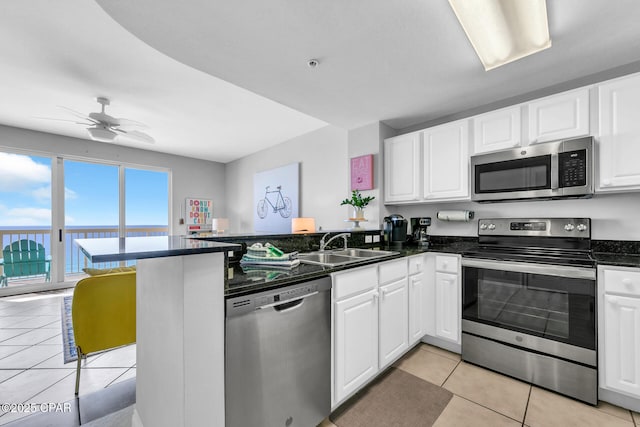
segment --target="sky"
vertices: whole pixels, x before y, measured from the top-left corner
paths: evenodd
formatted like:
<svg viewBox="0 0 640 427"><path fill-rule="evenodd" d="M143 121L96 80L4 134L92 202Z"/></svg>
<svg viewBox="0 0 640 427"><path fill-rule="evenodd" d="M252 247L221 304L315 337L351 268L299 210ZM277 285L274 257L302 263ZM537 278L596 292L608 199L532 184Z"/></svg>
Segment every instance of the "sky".
<svg viewBox="0 0 640 427"><path fill-rule="evenodd" d="M51 159L47 158L0 152L0 227L51 226ZM64 165L65 201L65 225L70 226L118 226L118 166L65 160ZM125 189L126 225L168 225L168 173L129 168L125 169Z"/></svg>

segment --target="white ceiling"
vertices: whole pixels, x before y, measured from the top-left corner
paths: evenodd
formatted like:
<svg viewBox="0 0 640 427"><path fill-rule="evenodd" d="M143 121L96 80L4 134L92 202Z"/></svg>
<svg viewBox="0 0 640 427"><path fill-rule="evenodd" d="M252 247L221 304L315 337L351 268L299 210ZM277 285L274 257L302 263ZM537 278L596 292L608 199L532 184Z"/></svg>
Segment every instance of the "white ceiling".
<svg viewBox="0 0 640 427"><path fill-rule="evenodd" d="M65 117L58 104L86 113L97 110L96 96L111 97L110 114L144 122L158 142L153 146L130 144L138 147L218 161L227 162L310 131L329 123L349 130L378 120L398 129L503 100L640 60L640 2L636 0L560 0L547 2L552 48L486 73L446 0L233 0L96 0L100 4L81 0L36 0L3 2L0 15L0 123L72 136L87 137L82 126L43 120L34 117ZM318 58L320 66L312 69L306 65L310 58Z"/></svg>

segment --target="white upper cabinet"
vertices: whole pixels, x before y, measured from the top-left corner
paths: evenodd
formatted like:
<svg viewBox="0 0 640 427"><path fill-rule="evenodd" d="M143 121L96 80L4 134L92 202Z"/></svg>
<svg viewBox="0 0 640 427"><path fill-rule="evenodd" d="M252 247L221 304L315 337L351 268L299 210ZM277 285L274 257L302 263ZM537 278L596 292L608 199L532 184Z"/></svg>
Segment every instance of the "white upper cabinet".
<svg viewBox="0 0 640 427"><path fill-rule="evenodd" d="M490 112L477 116L473 117L473 145L475 154L511 148L520 146L521 142L521 108L519 105Z"/></svg>
<svg viewBox="0 0 640 427"><path fill-rule="evenodd" d="M421 175L420 160L420 133L411 133L387 139L384 142L384 194L385 202L398 202L415 201L420 198L420 179Z"/></svg>
<svg viewBox="0 0 640 427"><path fill-rule="evenodd" d="M423 185L424 191L423 196L427 201L462 200L470 198L469 187L469 121L465 119L441 125L422 131L423 147L423 168L424 176Z"/></svg>
<svg viewBox="0 0 640 427"><path fill-rule="evenodd" d="M577 137L589 135L590 130L589 119L589 88L582 88L577 90L566 92L536 100L528 104L529 129L528 134L528 143L530 144Z"/></svg>
<svg viewBox="0 0 640 427"><path fill-rule="evenodd" d="M640 188L640 133L640 74L633 75L613 80L599 85L599 117L600 121L599 156L599 172L596 187L597 191L631 190Z"/></svg>

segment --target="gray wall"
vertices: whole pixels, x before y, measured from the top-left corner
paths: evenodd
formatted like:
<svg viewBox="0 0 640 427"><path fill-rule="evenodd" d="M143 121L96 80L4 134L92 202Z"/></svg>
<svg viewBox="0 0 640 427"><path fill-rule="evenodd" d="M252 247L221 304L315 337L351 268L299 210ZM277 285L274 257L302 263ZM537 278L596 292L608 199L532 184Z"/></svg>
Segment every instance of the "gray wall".
<svg viewBox="0 0 640 427"><path fill-rule="evenodd" d="M347 149L347 131L333 126L326 127L292 139L275 146L226 164L226 205L232 233L253 233L253 226L255 206L253 206L253 179L255 173L298 162L300 163L300 199L299 216L304 217L315 217L317 226L325 230L340 230L348 227L344 221L350 215L347 207L339 205L340 201L347 197L349 184Z"/></svg>
<svg viewBox="0 0 640 427"><path fill-rule="evenodd" d="M224 164L143 150L124 147L116 144L103 143L28 130L0 125L0 151L22 151L44 156L60 156L82 160L92 160L123 163L134 166L149 166L171 169L170 208L172 234L186 234L186 226L179 224L179 220L184 214L185 197L196 197L212 199L214 206L214 216L225 216L225 175Z"/></svg>

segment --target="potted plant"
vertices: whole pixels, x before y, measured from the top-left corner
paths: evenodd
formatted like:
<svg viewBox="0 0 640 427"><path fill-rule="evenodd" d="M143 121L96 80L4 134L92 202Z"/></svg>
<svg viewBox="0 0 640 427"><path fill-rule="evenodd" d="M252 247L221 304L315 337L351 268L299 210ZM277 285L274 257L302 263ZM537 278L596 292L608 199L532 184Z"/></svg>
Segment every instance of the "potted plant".
<svg viewBox="0 0 640 427"><path fill-rule="evenodd" d="M354 219L364 219L364 208L376 197L372 196L362 197L361 193L357 190L353 190L352 195L350 199L344 199L340 205L349 205L353 206L354 210Z"/></svg>

